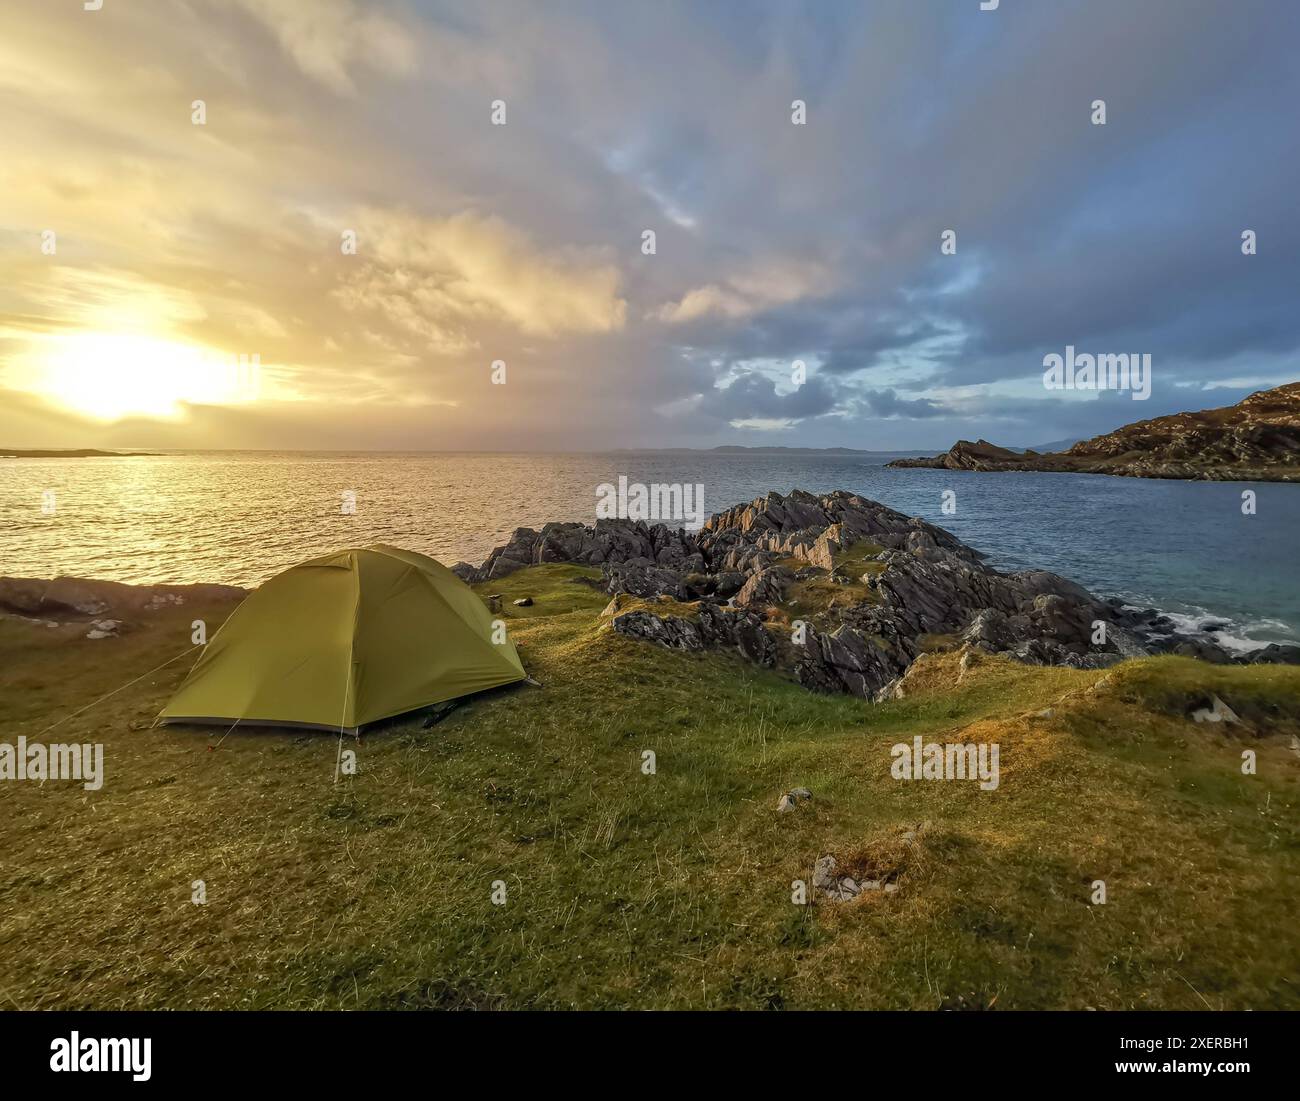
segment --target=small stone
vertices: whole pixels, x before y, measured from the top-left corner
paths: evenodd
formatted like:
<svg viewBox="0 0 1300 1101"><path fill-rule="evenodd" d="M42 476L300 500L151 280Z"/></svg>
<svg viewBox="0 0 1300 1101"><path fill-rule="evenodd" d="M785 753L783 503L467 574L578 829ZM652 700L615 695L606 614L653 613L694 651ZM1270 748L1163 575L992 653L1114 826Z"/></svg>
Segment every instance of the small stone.
<svg viewBox="0 0 1300 1101"><path fill-rule="evenodd" d="M796 803L789 793L780 797L776 808L779 813L784 813L795 809Z"/></svg>
<svg viewBox="0 0 1300 1101"><path fill-rule="evenodd" d="M91 630L84 636L89 639L100 639L108 637L116 637L122 624L120 620L105 619L92 621Z"/></svg>
<svg viewBox="0 0 1300 1101"><path fill-rule="evenodd" d="M897 883L893 882L884 883L883 891L888 894L897 892L899 888Z"/></svg>
<svg viewBox="0 0 1300 1101"><path fill-rule="evenodd" d="M1239 723L1240 719L1232 709L1216 695L1211 695L1211 703L1209 707L1202 707L1192 711L1190 716L1194 722L1227 723Z"/></svg>
<svg viewBox="0 0 1300 1101"><path fill-rule="evenodd" d="M813 796L809 789L801 787L793 788L789 793L789 796L797 800L811 800Z"/></svg>
<svg viewBox="0 0 1300 1101"><path fill-rule="evenodd" d="M517 599L513 601L513 605L517 607L526 607L534 605L531 597L522 597L524 598Z"/></svg>
<svg viewBox="0 0 1300 1101"><path fill-rule="evenodd" d="M833 856L827 855L818 859L814 867L813 886L824 889L830 889L835 883L835 872L838 864Z"/></svg>

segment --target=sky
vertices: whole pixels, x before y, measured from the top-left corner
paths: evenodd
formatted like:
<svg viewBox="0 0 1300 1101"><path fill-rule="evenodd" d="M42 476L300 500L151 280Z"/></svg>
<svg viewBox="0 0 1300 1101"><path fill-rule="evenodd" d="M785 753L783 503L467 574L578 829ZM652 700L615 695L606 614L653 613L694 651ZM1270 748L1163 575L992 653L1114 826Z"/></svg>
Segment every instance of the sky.
<svg viewBox="0 0 1300 1101"><path fill-rule="evenodd" d="M1252 0L1004 0L987 12L974 0L449 3L426 0L108 0L6 1L0 58L0 446L47 447L569 450L726 444L940 450L962 437L1020 446L1091 435L1168 412L1219 406L1299 377L1300 5ZM1066 350L1151 355L1152 395L1045 389L1042 360Z"/></svg>

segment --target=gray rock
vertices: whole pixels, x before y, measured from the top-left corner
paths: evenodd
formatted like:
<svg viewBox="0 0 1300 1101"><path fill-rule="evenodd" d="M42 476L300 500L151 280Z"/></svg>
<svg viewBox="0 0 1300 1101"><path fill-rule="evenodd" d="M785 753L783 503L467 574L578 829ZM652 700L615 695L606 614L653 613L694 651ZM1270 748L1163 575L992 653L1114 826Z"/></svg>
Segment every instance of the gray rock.
<svg viewBox="0 0 1300 1101"><path fill-rule="evenodd" d="M897 659L879 648L858 630L845 625L828 634L809 629L805 647L795 669L797 679L807 687L824 692L847 692L864 699L873 699L877 691L890 682L902 671Z"/></svg>
<svg viewBox="0 0 1300 1101"><path fill-rule="evenodd" d="M800 787L792 789L780 797L777 806L778 811L784 813L796 809L799 804L813 799L810 789Z"/></svg>
<svg viewBox="0 0 1300 1101"><path fill-rule="evenodd" d="M1244 660L1250 663L1279 664L1300 664L1300 645L1271 643L1264 647L1250 652L1244 656Z"/></svg>
<svg viewBox="0 0 1300 1101"><path fill-rule="evenodd" d="M1215 643L1198 639L1187 638L1176 642L1170 652L1177 655L1194 658L1214 664L1228 664L1231 660L1228 654L1219 646Z"/></svg>
<svg viewBox="0 0 1300 1101"><path fill-rule="evenodd" d="M770 666L775 662L777 650L776 644L757 616L747 612L724 609L716 605L704 603L699 606L697 616L694 620L680 616L661 616L642 610L614 614L611 624L616 632L680 650L693 651L709 647L734 647L747 659L759 665Z"/></svg>
<svg viewBox="0 0 1300 1101"><path fill-rule="evenodd" d="M1200 723L1214 723L1239 724L1240 720L1236 713L1221 699L1216 695L1211 694L1208 703L1191 711L1189 717L1194 721Z"/></svg>
<svg viewBox="0 0 1300 1101"><path fill-rule="evenodd" d="M865 889L866 883L859 883L849 875L840 876L837 872L838 865L833 856L828 855L820 858L816 861L812 880L814 889L830 900L839 902L848 901L858 896Z"/></svg>
<svg viewBox="0 0 1300 1101"><path fill-rule="evenodd" d="M827 855L818 859L815 864L812 882L815 888L825 889L836 882L837 862L833 856Z"/></svg>
<svg viewBox="0 0 1300 1101"><path fill-rule="evenodd" d="M684 602L689 596L683 575L671 569L657 566L649 559L639 558L625 562L608 562L602 567L606 581L605 589L612 594L625 593L646 598L665 595Z"/></svg>
<svg viewBox="0 0 1300 1101"><path fill-rule="evenodd" d="M702 636L707 644L722 647L735 646L741 655L750 661L764 667L770 667L775 664L777 656L777 645L760 617L752 612L726 609L710 604L701 604L699 612L699 619Z"/></svg>
<svg viewBox="0 0 1300 1101"><path fill-rule="evenodd" d="M122 626L122 621L114 619L101 619L91 622L91 628L84 637L88 639L100 639L110 637L117 637L119 631Z"/></svg>
<svg viewBox="0 0 1300 1101"><path fill-rule="evenodd" d="M746 581L746 576L743 572L727 570L715 575L714 595L722 599L734 596L744 585Z"/></svg>
<svg viewBox="0 0 1300 1101"><path fill-rule="evenodd" d="M751 575L735 597L735 603L739 606L764 606L780 603L787 587L793 579L793 572L784 566L773 566L762 569Z"/></svg>
<svg viewBox="0 0 1300 1101"><path fill-rule="evenodd" d="M513 606L520 607L527 607L532 606L534 602L531 597L526 596L521 598L517 599L512 602Z"/></svg>
<svg viewBox="0 0 1300 1101"><path fill-rule="evenodd" d="M656 643L671 649L686 651L698 651L704 649L704 643L697 623L682 617L661 617L646 611L640 610L618 614L610 622L615 631L630 637Z"/></svg>

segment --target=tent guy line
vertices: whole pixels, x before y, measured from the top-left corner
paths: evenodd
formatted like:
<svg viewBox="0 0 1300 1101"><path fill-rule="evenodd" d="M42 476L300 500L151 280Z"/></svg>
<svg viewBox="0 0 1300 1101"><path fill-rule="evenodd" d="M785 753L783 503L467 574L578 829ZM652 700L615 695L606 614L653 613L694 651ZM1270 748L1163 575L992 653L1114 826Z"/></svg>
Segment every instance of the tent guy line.
<svg viewBox="0 0 1300 1101"><path fill-rule="evenodd" d="M41 737L66 721L77 716L147 677L171 664L200 647L191 646L167 661L126 683L77 710L57 720L39 732L35 737Z"/></svg>

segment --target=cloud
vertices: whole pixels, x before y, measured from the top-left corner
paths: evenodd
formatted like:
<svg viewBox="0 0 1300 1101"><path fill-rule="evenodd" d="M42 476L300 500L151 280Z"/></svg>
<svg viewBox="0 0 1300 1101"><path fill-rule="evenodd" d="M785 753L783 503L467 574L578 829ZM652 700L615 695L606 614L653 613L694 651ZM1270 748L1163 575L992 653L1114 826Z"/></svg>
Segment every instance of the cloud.
<svg viewBox="0 0 1300 1101"><path fill-rule="evenodd" d="M422 337L434 350L459 351L476 345L469 332L473 321L504 322L527 334L551 338L563 334L609 333L623 328L627 304L618 294L620 272L595 251L568 248L546 255L524 234L498 218L464 212L445 219L422 218L399 212L367 210L360 217L355 275L346 275L335 295L347 310L369 310L384 316L398 328Z"/></svg>
<svg viewBox="0 0 1300 1101"><path fill-rule="evenodd" d="M830 412L836 405L838 399L833 386L818 376L809 377L800 387L785 393L778 392L775 381L756 371L744 371L727 385L714 388L704 395L695 408L698 413L726 423L765 421L787 425Z"/></svg>
<svg viewBox="0 0 1300 1101"><path fill-rule="evenodd" d="M1220 404L1212 383L1297 377L1300 225L1292 214L1300 157L1288 111L1300 97L1300 11L1255 0L1199 7L1191 20L1181 0L1018 6L1013 19L956 6L826 0L808 9L766 0L746 5L539 5L521 0L454 8L428 0L239 0L107 5L94 15L37 0L11 0L0 45L0 248L7 285L0 316L0 373L31 358L34 338L73 329L153 329L164 339L259 356L294 411L238 409L192 419L189 443L413 445L521 448L723 443L746 437L737 425L784 426L789 443L945 448L960 434L1019 444L1107 430L1133 415L1130 403L1058 401L1037 385L1043 354L1064 348L1152 352L1157 389L1148 409ZM0 439L40 446L40 404L0 410ZM755 364L797 360L811 365L805 387L783 393ZM108 430L50 414L49 433L107 440ZM499 357L511 368L508 386L489 386L486 365ZM128 423L140 446L162 445L142 418ZM1109 123L1091 126L1088 105L1104 94ZM1240 254L1241 229L1258 231L1258 256ZM509 124L492 126L488 104L508 100ZM340 232L358 230L358 255L340 254ZM790 124L793 98L808 101L808 125ZM58 231L58 256L38 251L45 228ZM207 101L208 125L190 124L192 99ZM639 253L644 228L657 230L658 255ZM940 233L957 230L957 256L939 253Z"/></svg>
<svg viewBox="0 0 1300 1101"><path fill-rule="evenodd" d="M728 277L724 284L711 283L688 290L679 301L665 304L652 315L670 324L681 324L711 317L733 320L752 316L776 306L794 303L830 288L830 274L824 265L811 261L790 258L778 261L768 260L752 265L742 272Z"/></svg>
<svg viewBox="0 0 1300 1101"><path fill-rule="evenodd" d="M899 398L893 389L882 389L880 390L864 390L860 392L861 397L875 414L882 417L901 417L917 419L931 418L949 414L952 411L936 401L924 398L909 400Z"/></svg>
<svg viewBox="0 0 1300 1101"><path fill-rule="evenodd" d="M308 4L297 0L235 0L238 5L264 25L302 72L339 94L355 94L354 72L363 68L380 75L405 75L414 68L416 55L409 29L382 11L368 10L352 0L312 0Z"/></svg>

